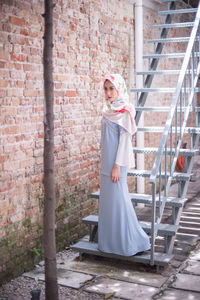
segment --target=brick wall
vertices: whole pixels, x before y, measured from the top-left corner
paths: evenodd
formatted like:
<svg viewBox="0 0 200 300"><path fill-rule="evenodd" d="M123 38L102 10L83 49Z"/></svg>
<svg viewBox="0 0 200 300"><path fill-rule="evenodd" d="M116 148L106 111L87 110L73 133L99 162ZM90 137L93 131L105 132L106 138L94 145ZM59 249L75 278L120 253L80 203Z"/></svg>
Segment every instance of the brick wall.
<svg viewBox="0 0 200 300"><path fill-rule="evenodd" d="M134 15L133 6L125 0L117 0L65 1L57 0L54 12L54 41L53 56L54 60L55 116L55 164L56 186L57 250L62 249L82 236L86 231L87 227L81 225L81 218L88 214L97 212L98 206L97 200L88 198L88 194L99 188L99 152L101 111L103 102L102 79L104 75L110 72L120 72L126 80L128 87L135 85L134 72ZM38 0L28 1L2 0L0 6L1 19L0 30L0 82L1 92L0 123L0 169L1 173L0 202L0 278L15 276L29 268L37 261L41 259L42 254L43 160L43 69L42 61L44 24L42 15L43 11L43 1ZM145 8L144 40L151 38L153 34L152 25L158 22L157 12ZM144 141L151 147L150 141L158 142L158 138L152 141L147 134ZM152 51L145 41L144 52ZM37 248L41 254L40 258L36 256ZM129 183L133 184L136 180L131 179ZM161 78L159 84L164 83ZM149 119L147 115L145 122Z"/></svg>
<svg viewBox="0 0 200 300"><path fill-rule="evenodd" d="M129 64L129 35L133 35L133 6L124 0L100 1L63 1L57 0L54 12L54 46L53 51L54 65L55 109L55 157L57 234L57 251L82 236L87 227L81 226L81 218L91 212L97 210L97 200L87 198L89 193L99 187L99 151L101 110L103 102L102 77L109 72L120 72L127 80ZM34 253L34 248L41 250L43 193L43 92L43 67L42 63L44 26L42 14L43 10L43 1L16 1L1 1L0 7L1 19L0 36L1 44L0 49L1 99L0 118L1 122L0 143L1 198L0 203L0 277L15 275L20 274L24 269L28 268L39 258Z"/></svg>

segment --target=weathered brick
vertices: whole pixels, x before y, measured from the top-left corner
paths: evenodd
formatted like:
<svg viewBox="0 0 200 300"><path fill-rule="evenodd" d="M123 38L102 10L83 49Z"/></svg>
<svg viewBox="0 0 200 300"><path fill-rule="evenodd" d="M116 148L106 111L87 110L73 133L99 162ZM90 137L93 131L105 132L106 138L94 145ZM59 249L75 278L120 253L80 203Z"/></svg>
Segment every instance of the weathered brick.
<svg viewBox="0 0 200 300"><path fill-rule="evenodd" d="M66 91L66 94L64 94L68 97L76 97L77 96L77 92L75 91Z"/></svg>
<svg viewBox="0 0 200 300"><path fill-rule="evenodd" d="M20 34L25 35L25 36L29 35L28 30L24 28L22 30L21 28Z"/></svg>
<svg viewBox="0 0 200 300"><path fill-rule="evenodd" d="M8 80L0 80L0 87L7 87L8 85Z"/></svg>
<svg viewBox="0 0 200 300"><path fill-rule="evenodd" d="M35 97L39 94L37 90L34 90L30 89L32 90L26 89L24 91L24 96L27 97Z"/></svg>
<svg viewBox="0 0 200 300"><path fill-rule="evenodd" d="M0 158L0 163L2 163L6 161L7 159L8 161L8 156L4 155L1 155Z"/></svg>
<svg viewBox="0 0 200 300"><path fill-rule="evenodd" d="M26 61L26 56L22 54L17 55L14 53L10 53L11 59L12 60L22 62Z"/></svg>
<svg viewBox="0 0 200 300"><path fill-rule="evenodd" d="M25 26L26 24L25 20L17 17L11 16L9 19L10 23L18 26Z"/></svg>
<svg viewBox="0 0 200 300"><path fill-rule="evenodd" d="M4 132L5 136L7 134L15 134L19 132L19 126L15 125L16 126L9 126L4 128Z"/></svg>
<svg viewBox="0 0 200 300"><path fill-rule="evenodd" d="M0 50L0 59L4 60L8 60L8 53L4 51Z"/></svg>
<svg viewBox="0 0 200 300"><path fill-rule="evenodd" d="M4 68L5 66L5 62L4 61L0 61L0 68Z"/></svg>

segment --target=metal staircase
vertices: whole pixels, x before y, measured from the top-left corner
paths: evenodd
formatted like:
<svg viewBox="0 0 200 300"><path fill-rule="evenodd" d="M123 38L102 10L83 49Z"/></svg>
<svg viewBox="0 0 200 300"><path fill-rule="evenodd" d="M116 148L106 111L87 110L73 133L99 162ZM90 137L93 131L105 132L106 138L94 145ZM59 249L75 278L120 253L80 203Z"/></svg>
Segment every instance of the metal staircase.
<svg viewBox="0 0 200 300"><path fill-rule="evenodd" d="M192 170L193 163L195 155L199 154L198 148L200 129L200 108L195 106L194 96L196 92L200 92L200 89L196 87L200 69L200 3L197 8L187 9L176 9L176 5L177 1L161 0L168 3L168 10L158 12L165 17L162 25L154 25L153 27L159 29L159 38L148 41L154 44L154 54L150 55L144 55L144 59L149 59L148 70L137 74L143 76L143 88L139 89L131 89L131 92L137 93L136 122L138 125L141 114L147 111L154 113L159 112L168 112L168 116L164 127L138 127L138 131L148 132L153 134L162 133L159 147L138 148L136 147L132 148L134 153L152 154L156 155L152 170L130 170L127 176L140 176L148 179L152 187L152 194L143 194L131 193L131 199L133 203L144 203L151 207L151 222L142 221L140 223L144 230L151 235L151 250L139 255L135 255L130 257L106 253L98 251L98 216L94 215L90 215L82 219L83 223L89 225L89 239L85 238L70 246L74 250L79 251L81 260L83 252L101 256L116 258L132 261L146 263L159 266L165 266L173 257L172 252L176 233L179 227L180 216L186 199L186 194ZM148 94L155 93L172 93L171 107L144 107ZM176 88L151 88L151 86L154 76L169 75L178 75L178 79ZM183 62L180 70L156 70L160 59L182 58ZM188 43L187 48L185 53L176 53L162 54L164 43L179 42ZM192 27L190 37L172 38L167 38L168 29L180 27ZM171 23L173 14L196 13L196 18L194 14L194 22L176 23ZM179 155L187 157L187 169L182 172L175 172L176 161ZM172 210L171 224L161 223L165 207ZM155 252L155 241L158 236L162 236L164 240L164 252ZM190 149L180 149L183 141L183 136L189 134L190 138ZM170 189L172 185L172 181L178 182L178 194L174 197L169 196ZM186 127L189 115L191 112L195 113L196 123L194 127ZM99 191L92 194L92 197L99 198Z"/></svg>

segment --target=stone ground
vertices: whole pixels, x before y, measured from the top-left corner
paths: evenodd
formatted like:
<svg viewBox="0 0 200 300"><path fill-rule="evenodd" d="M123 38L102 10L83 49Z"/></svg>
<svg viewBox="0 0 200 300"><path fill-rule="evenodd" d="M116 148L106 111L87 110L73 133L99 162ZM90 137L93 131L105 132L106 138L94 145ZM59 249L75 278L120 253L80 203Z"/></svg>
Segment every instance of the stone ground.
<svg viewBox="0 0 200 300"><path fill-rule="evenodd" d="M85 254L83 261L79 261L79 254L69 249L57 253L59 296L59 300L78 299L84 300L107 299L123 299L146 300L150 299L169 300L195 300L200 299L200 242L199 238L200 228L200 163L198 155L194 168L194 180L190 182L187 196L188 200L183 210L181 218L180 227L176 236L174 251L175 256L167 267L160 269L159 273L156 272L156 268L144 265L106 258ZM44 262L40 262L32 271L28 272L0 287L0 300L16 300L31 299L30 291L36 289L41 289L41 300L45 299L44 292ZM171 211L166 211L165 219L171 218ZM162 241L158 241L156 248L162 250ZM141 208L136 208L139 218ZM173 188L175 192L178 186L175 184ZM145 208L147 212L149 208Z"/></svg>

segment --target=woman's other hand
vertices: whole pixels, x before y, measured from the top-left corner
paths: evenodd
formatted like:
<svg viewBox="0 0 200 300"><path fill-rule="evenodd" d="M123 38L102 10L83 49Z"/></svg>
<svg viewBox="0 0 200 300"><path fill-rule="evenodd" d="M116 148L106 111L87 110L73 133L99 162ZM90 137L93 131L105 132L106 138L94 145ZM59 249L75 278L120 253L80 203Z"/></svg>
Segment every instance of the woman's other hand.
<svg viewBox="0 0 200 300"><path fill-rule="evenodd" d="M116 164L115 163L111 173L111 180L114 182L118 182L120 179L120 166Z"/></svg>

